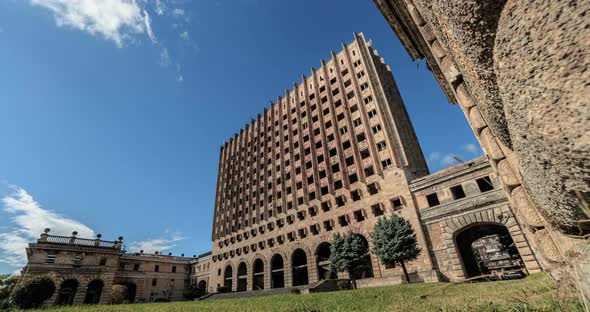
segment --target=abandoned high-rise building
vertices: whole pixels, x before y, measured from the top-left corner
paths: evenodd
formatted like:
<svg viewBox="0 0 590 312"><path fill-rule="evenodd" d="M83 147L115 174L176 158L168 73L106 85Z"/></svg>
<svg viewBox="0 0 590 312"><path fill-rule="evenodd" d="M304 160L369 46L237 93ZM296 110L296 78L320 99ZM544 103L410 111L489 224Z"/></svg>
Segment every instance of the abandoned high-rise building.
<svg viewBox="0 0 590 312"><path fill-rule="evenodd" d="M440 180L424 178L428 171L422 152L390 69L361 33L339 52L297 83L260 115L221 147L214 222L210 290L219 287L239 291L306 285L325 278L329 272L330 241L335 232L354 231L368 240L373 226L380 216L395 213L409 220L416 230L418 242L425 252L408 266L414 280L438 282L440 265L432 256L453 260L442 278L456 279L466 277L470 272L462 269L452 239L440 241L440 234L450 234L470 224L458 222L451 231L442 221L435 207L440 200L435 191ZM366 260L372 264L359 282L360 287L401 281L402 269L385 267L372 255ZM502 193L494 192L496 199L503 199L504 214L475 214L473 222L492 223L500 216L513 220ZM524 240L521 252L528 256L530 270L539 270L536 261ZM487 228L470 233L467 246L484 233L493 234L495 229ZM439 244L436 250L448 248L448 255L440 255L429 247L433 242ZM434 223L420 224L421 213ZM457 208L457 213L466 213L471 207ZM503 223L498 230L509 233ZM461 197L465 197L465 192L459 184ZM414 199L413 191L421 195ZM521 229L511 228L514 234ZM427 205L421 205L427 197Z"/></svg>

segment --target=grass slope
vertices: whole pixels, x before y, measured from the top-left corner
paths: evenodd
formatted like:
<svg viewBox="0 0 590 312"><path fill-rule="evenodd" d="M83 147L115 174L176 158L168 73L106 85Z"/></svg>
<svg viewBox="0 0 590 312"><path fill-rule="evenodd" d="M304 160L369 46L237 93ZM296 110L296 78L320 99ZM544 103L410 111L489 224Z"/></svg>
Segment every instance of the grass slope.
<svg viewBox="0 0 590 312"><path fill-rule="evenodd" d="M415 284L376 288L301 295L297 294L237 299L214 300L198 302L156 303L151 304L84 306L51 309L42 311L87 311L91 312L106 311L138 312L181 311L272 311L298 312L351 311L582 311L582 308L570 292L558 292L551 278L545 274L534 274L523 280L453 285L440 283L432 284ZM420 295L428 295L423 300Z"/></svg>

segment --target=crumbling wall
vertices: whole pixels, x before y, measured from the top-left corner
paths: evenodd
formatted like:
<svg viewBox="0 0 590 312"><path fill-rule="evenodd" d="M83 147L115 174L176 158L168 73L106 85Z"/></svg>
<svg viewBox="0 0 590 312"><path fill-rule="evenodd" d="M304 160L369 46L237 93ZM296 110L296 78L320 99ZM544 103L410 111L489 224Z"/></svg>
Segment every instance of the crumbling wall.
<svg viewBox="0 0 590 312"><path fill-rule="evenodd" d="M505 1L495 1L467 0L459 1L437 0L415 0L414 4L427 21L441 46L448 51L447 60L443 59L442 62L451 62L456 65L464 78L464 82L477 103L483 116L487 121L494 135L505 145L510 147L511 144L503 108L496 82L496 77L493 67L493 47L495 39L495 30ZM452 83L457 84L461 82L457 81Z"/></svg>
<svg viewBox="0 0 590 312"><path fill-rule="evenodd" d="M579 233L576 221L584 218L576 192L582 196L590 194L590 75L589 71L590 59L590 1L533 0L529 1L511 0L506 3L499 21L494 49L494 68L514 151L518 156L520 172L529 192L551 224L563 231L575 234Z"/></svg>

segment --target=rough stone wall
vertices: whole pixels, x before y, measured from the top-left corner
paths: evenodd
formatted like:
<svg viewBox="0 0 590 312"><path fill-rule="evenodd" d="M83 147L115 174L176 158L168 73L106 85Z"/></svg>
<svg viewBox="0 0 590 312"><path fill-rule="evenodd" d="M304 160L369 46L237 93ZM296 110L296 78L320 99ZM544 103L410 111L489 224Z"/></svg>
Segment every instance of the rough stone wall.
<svg viewBox="0 0 590 312"><path fill-rule="evenodd" d="M585 219L579 208L581 204L574 193L578 192L588 199L590 192L590 75L588 71L590 63L590 1L581 1L536 0L532 1L508 1L502 12L497 32L494 50L494 67L514 150L519 156L520 172L529 192L554 226L571 233L578 233L576 220Z"/></svg>
<svg viewBox="0 0 590 312"><path fill-rule="evenodd" d="M470 89L475 101L480 104L481 113L490 125L492 131L504 145L511 146L509 134L507 130L505 117L497 86L492 57L496 26L505 1L469 0L456 1L440 0L415 0L414 4L428 23L432 31L438 40L438 44L452 52L446 55L442 62L449 62L455 64L463 76L468 89ZM450 81L456 85L461 81Z"/></svg>
<svg viewBox="0 0 590 312"><path fill-rule="evenodd" d="M499 176L516 216L545 269L563 268L572 274L579 287L590 284L590 248L583 236L589 232L588 221L577 222L589 218L588 208L588 94L588 42L590 29L587 16L590 5L589 1L496 1L474 0L448 1L436 0L374 0L409 52L417 58L427 58L435 73L443 72L448 84L443 84L443 91L450 85L470 124ZM585 297L590 298L590 292L586 286ZM504 121L494 118L504 114ZM490 111L490 107L497 107L496 113ZM571 234L578 235L576 240Z"/></svg>

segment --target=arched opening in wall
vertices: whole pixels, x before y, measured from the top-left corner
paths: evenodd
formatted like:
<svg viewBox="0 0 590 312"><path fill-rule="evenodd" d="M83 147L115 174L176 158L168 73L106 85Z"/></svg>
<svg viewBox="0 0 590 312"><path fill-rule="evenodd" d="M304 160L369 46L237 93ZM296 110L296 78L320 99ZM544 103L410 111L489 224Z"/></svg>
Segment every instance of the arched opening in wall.
<svg viewBox="0 0 590 312"><path fill-rule="evenodd" d="M504 225L491 223L477 223L462 230L455 235L455 243L462 260L465 277L468 278L482 275L491 274L493 278L512 278L524 276L524 264L508 230Z"/></svg>
<svg viewBox="0 0 590 312"><path fill-rule="evenodd" d="M271 259L271 288L283 288L284 286L284 263L283 258L280 254L275 254Z"/></svg>
<svg viewBox="0 0 590 312"><path fill-rule="evenodd" d="M224 278L223 285L230 291L232 290L233 274L233 270L231 266L232 265L227 265L224 272Z"/></svg>
<svg viewBox="0 0 590 312"><path fill-rule="evenodd" d="M352 273L355 279L371 278L373 277L373 273L370 255L369 250L369 245L367 239L363 235L359 234L353 234L359 237L362 245L367 251L367 253L365 257L359 261L358 265L356 265Z"/></svg>
<svg viewBox="0 0 590 312"><path fill-rule="evenodd" d="M237 275L237 291L246 291L247 289L247 268L246 263L242 262L241 262L238 267Z"/></svg>
<svg viewBox="0 0 590 312"><path fill-rule="evenodd" d="M329 242L322 242L318 247L316 251L317 266L318 278L319 280L328 279L334 279L337 277L336 272L332 271L330 267L331 262L330 261L330 257L331 253L330 249L331 245Z"/></svg>
<svg viewBox="0 0 590 312"><path fill-rule="evenodd" d="M295 286L308 285L308 272L307 257L305 252L301 249L296 249L293 253L291 262L292 266L292 285Z"/></svg>
<svg viewBox="0 0 590 312"><path fill-rule="evenodd" d="M253 264L253 284L252 289L255 290L260 290L264 289L264 264L262 260L260 259L256 259Z"/></svg>
<svg viewBox="0 0 590 312"><path fill-rule="evenodd" d="M97 304L99 303L102 292L104 285L104 283L100 280L92 280L88 285L84 302L84 304Z"/></svg>
<svg viewBox="0 0 590 312"><path fill-rule="evenodd" d="M131 303L135 303L136 291L136 284L129 282L120 282L113 284L111 292L111 303L116 304Z"/></svg>
<svg viewBox="0 0 590 312"><path fill-rule="evenodd" d="M73 279L68 279L61 283L58 294L57 298L56 305L72 305L74 302L75 296L78 289L79 284L77 280Z"/></svg>
<svg viewBox="0 0 590 312"><path fill-rule="evenodd" d="M201 292L204 294L208 293L207 292L207 282L205 280L201 280L197 285L197 287L200 291Z"/></svg>

